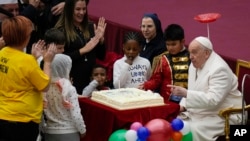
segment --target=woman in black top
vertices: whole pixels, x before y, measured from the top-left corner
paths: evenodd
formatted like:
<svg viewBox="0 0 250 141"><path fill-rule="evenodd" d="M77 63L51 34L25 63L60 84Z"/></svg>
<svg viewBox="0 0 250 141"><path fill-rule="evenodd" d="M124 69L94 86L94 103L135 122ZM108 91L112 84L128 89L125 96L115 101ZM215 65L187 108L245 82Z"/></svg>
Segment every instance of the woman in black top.
<svg viewBox="0 0 250 141"><path fill-rule="evenodd" d="M96 58L100 59L104 59L105 57L104 34L106 26L105 19L102 17L100 18L97 26L93 23L88 20L87 6L88 2L87 0L66 0L65 2L64 11L55 26L55 27L63 30L65 34L66 38L66 42L65 49L64 53L70 56L72 60L72 67L71 71L70 76L73 82L73 84L76 88L79 95L82 92L83 88L89 84L90 80L91 72L92 68L95 64Z"/></svg>

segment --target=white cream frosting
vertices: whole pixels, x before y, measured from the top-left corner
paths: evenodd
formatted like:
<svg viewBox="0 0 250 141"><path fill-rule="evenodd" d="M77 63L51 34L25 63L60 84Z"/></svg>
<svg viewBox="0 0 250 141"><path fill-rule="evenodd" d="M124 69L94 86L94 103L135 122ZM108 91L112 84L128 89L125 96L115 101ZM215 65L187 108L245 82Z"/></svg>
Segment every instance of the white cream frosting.
<svg viewBox="0 0 250 141"><path fill-rule="evenodd" d="M154 93L151 91L150 90L146 91L135 88L121 88L119 89L106 90L98 91L93 91L91 99L93 100L108 106L112 107L116 109L122 110L140 108L144 107L157 106L164 105L164 102L163 97L161 97L158 93Z"/></svg>

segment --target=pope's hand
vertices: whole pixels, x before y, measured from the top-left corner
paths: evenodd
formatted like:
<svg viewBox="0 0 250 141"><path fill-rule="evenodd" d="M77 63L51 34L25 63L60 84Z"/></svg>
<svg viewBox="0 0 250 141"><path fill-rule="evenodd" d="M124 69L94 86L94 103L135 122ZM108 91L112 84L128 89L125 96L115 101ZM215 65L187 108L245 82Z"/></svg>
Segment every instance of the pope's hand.
<svg viewBox="0 0 250 141"><path fill-rule="evenodd" d="M187 95L187 89L184 88L179 86L172 85L168 85L166 86L171 88L171 92L172 94L177 96L186 97Z"/></svg>

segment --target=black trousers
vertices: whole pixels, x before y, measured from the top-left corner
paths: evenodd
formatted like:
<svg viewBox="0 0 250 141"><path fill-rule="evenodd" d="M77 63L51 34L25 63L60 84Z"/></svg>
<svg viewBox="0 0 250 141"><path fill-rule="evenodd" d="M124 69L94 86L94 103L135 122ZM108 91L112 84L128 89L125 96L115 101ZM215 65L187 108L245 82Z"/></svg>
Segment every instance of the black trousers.
<svg viewBox="0 0 250 141"><path fill-rule="evenodd" d="M15 122L3 120L0 120L0 141L36 141L39 131L39 124L34 122L30 122L26 123L22 122Z"/></svg>

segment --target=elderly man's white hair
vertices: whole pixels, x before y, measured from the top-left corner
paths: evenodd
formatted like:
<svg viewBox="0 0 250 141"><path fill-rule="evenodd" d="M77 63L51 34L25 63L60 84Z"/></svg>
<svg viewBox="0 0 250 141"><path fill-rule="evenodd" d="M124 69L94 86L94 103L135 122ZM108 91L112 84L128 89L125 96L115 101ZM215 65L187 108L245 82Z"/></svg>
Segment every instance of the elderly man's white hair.
<svg viewBox="0 0 250 141"><path fill-rule="evenodd" d="M0 5L5 4L17 4L19 2L16 0L0 0Z"/></svg>
<svg viewBox="0 0 250 141"><path fill-rule="evenodd" d="M69 74L72 66L72 62L71 58L67 55L63 54L56 54L52 62L51 67L51 73L52 81L56 81L62 78L70 79L69 78Z"/></svg>
<svg viewBox="0 0 250 141"><path fill-rule="evenodd" d="M211 39L206 38L208 37L198 36L200 37L196 37L194 40L198 42L204 46L204 47L208 49L213 50L213 46L210 40Z"/></svg>

